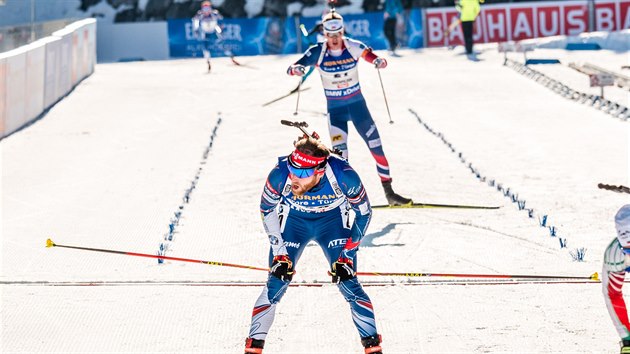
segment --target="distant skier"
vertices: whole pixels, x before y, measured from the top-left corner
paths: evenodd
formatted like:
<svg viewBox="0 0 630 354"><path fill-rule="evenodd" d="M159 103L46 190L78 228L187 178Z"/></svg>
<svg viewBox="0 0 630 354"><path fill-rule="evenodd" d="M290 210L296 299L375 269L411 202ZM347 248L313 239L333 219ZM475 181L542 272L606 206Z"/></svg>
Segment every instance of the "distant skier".
<svg viewBox="0 0 630 354"><path fill-rule="evenodd" d="M363 43L344 36L344 28L343 17L333 10L322 18L323 29L326 41L310 47L300 59L288 68L287 73L291 75L304 76L307 71L306 67L315 66L319 70L327 102L330 135L333 148L340 150L346 159L348 155L347 137L348 133L348 123L350 119L370 150L376 162L377 171L382 183L388 203L392 205L402 205L412 203L411 199L402 197L393 191L388 162L384 153L379 133L373 120L361 91L358 74L358 62L360 57L374 65L378 70L387 67L387 61L383 58L376 56L371 49Z"/></svg>
<svg viewBox="0 0 630 354"><path fill-rule="evenodd" d="M621 349L620 353L625 354L630 353L630 324L626 304L623 297L622 290L626 273L630 271L630 204L623 206L618 212L615 217L615 223L617 236L605 250L602 274L602 284L605 302L611 318L621 339Z"/></svg>
<svg viewBox="0 0 630 354"><path fill-rule="evenodd" d="M366 353L382 354L381 338L377 331L372 303L356 277L356 265L358 248L370 221L371 209L368 197L359 177L346 160L329 154L329 150L314 138L304 136L295 143L295 150L288 156L280 157L268 177L261 198L261 212L265 229L271 243L269 258L270 271L266 285L255 304L253 311L249 336L246 341L245 353L262 353L266 337L274 319L276 307L287 290L301 255L309 242L314 241L319 244L330 265L329 273L350 306L352 317L359 334ZM355 214L352 222L350 211Z"/></svg>
<svg viewBox="0 0 630 354"><path fill-rule="evenodd" d="M192 19L193 28L193 32L198 41L202 42L203 46L203 55L207 62L208 72L211 72L211 48L212 44L221 42L222 38L222 29L218 22L223 19L223 18L217 10L213 9L210 1L203 1L201 4L201 8ZM230 51L225 51L226 55L233 57Z"/></svg>

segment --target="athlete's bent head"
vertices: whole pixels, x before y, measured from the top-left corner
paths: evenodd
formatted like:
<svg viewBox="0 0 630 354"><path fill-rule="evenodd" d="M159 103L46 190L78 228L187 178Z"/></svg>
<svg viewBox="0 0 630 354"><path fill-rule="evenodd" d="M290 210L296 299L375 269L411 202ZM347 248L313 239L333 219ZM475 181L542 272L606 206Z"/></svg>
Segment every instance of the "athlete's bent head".
<svg viewBox="0 0 630 354"><path fill-rule="evenodd" d="M326 160L329 155L329 150L319 141L311 137L304 137L295 142L295 149L287 160L287 165L290 173L290 177L292 184L292 192L296 195L302 195L307 192L318 184L325 172L326 164Z"/></svg>

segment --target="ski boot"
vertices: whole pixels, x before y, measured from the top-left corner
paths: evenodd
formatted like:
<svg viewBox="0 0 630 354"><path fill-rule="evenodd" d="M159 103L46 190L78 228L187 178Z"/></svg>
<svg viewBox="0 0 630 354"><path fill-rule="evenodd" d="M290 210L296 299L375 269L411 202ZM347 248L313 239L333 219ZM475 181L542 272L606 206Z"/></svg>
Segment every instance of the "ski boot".
<svg viewBox="0 0 630 354"><path fill-rule="evenodd" d="M623 354L630 354L630 340L625 340L625 339L620 342L621 346L620 353Z"/></svg>
<svg viewBox="0 0 630 354"><path fill-rule="evenodd" d="M246 339L245 348L245 354L251 353L256 354L262 354L265 340L260 340L249 338Z"/></svg>
<svg viewBox="0 0 630 354"><path fill-rule="evenodd" d="M208 73L212 72L211 71L211 61L208 59L207 61Z"/></svg>
<svg viewBox="0 0 630 354"><path fill-rule="evenodd" d="M387 181L383 181L382 183L387 201L390 206L405 205L413 203L412 199L405 198L394 192L391 185L392 181L391 180Z"/></svg>
<svg viewBox="0 0 630 354"><path fill-rule="evenodd" d="M381 341L382 343L382 338L380 334L376 334L376 335L361 338L361 342L365 349L365 353L368 354L382 354L382 349L380 345Z"/></svg>

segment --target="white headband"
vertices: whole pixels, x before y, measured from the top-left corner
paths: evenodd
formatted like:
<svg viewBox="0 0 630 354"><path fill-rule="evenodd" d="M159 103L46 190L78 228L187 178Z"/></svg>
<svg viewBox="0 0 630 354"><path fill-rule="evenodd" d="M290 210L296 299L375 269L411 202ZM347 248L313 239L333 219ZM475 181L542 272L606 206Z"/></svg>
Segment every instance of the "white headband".
<svg viewBox="0 0 630 354"><path fill-rule="evenodd" d="M343 20L339 19L333 19L323 22L323 26L324 32L329 33L335 33L339 32L344 29L343 28Z"/></svg>

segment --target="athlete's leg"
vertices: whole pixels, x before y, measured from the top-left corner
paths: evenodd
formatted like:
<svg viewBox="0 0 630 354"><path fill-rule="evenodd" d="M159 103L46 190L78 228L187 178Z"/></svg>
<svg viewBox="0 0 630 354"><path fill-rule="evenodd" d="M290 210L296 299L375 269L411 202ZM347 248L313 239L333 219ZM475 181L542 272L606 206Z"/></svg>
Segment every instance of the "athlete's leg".
<svg viewBox="0 0 630 354"><path fill-rule="evenodd" d="M211 52L210 47L211 49L211 43L210 39L207 34L204 34L203 45L203 53L204 59L206 59L208 71L209 73L211 70Z"/></svg>
<svg viewBox="0 0 630 354"><path fill-rule="evenodd" d="M352 318L361 338L373 336L377 335L374 312L370 299L363 289L356 276L350 279L342 281L338 284L338 288L350 306ZM333 262L337 260L343 251L346 241L350 235L350 229L345 219L346 215L344 206L329 212L330 216L323 220L317 230L317 236L316 241L322 249L331 267ZM353 268L356 272L357 266L357 257L356 252L344 253L344 257L350 258L353 263Z"/></svg>
<svg viewBox="0 0 630 354"><path fill-rule="evenodd" d="M330 138L333 150L337 149L337 150L341 151L343 157L348 159L348 148L347 144L348 132L348 119L350 118L348 108L347 106L343 106L329 109L328 116Z"/></svg>
<svg viewBox="0 0 630 354"><path fill-rule="evenodd" d="M350 115L353 123L358 132L367 145L376 163L377 171L382 182L391 180L389 165L383 149L379 133L375 123L367 107L365 100L363 100L349 105Z"/></svg>
<svg viewBox="0 0 630 354"><path fill-rule="evenodd" d="M284 281L270 274L267 283L256 302L253 310L249 338L260 340L264 340L274 320L276 306L280 301L284 295L291 281ZM295 268L306 245L312 239L308 225L306 220L296 217L290 217L288 211L282 218L286 221L281 226L282 234L288 254ZM270 250L269 259L269 266L271 267L273 255Z"/></svg>

